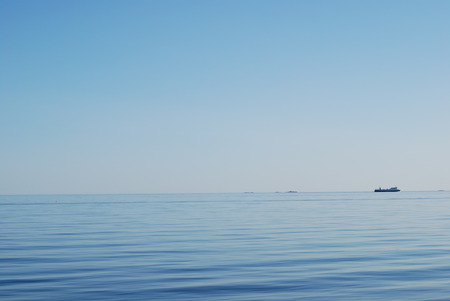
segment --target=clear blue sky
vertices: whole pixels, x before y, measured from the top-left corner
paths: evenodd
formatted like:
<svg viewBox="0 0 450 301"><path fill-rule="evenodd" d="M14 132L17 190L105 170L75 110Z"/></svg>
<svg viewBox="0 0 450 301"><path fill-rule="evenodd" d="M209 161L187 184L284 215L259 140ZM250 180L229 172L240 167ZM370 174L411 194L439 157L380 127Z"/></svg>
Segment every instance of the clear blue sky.
<svg viewBox="0 0 450 301"><path fill-rule="evenodd" d="M277 191L361 191L396 185L405 190L450 189L450 1L290 1L284 0L170 1L81 0L73 1L0 0L0 139L0 194L41 193L136 193Z"/></svg>

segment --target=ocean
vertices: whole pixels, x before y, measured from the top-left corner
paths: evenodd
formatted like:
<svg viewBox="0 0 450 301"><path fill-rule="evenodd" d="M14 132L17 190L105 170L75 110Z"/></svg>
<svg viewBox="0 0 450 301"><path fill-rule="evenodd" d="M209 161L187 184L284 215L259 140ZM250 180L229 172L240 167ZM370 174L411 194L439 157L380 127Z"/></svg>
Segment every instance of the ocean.
<svg viewBox="0 0 450 301"><path fill-rule="evenodd" d="M392 193L357 192L323 193L162 194L134 195L22 195L0 196L0 301L34 300L90 300L243 300L434 300L450 300L450 191L422 192L401 192Z"/></svg>

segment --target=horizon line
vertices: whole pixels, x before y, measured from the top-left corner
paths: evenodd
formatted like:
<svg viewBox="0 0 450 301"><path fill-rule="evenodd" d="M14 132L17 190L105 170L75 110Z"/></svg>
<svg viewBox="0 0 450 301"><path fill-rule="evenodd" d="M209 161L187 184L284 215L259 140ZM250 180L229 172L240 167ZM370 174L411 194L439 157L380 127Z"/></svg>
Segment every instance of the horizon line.
<svg viewBox="0 0 450 301"><path fill-rule="evenodd" d="M0 196L36 196L40 195L44 196L73 195L158 195L181 194L290 194L313 193L354 193L375 192L372 190L358 190L350 191L345 191L252 191L230 192L155 192L133 193L10 193L4 194L0 193ZM436 189L432 190L400 190L400 192L439 192L450 191L446 189Z"/></svg>

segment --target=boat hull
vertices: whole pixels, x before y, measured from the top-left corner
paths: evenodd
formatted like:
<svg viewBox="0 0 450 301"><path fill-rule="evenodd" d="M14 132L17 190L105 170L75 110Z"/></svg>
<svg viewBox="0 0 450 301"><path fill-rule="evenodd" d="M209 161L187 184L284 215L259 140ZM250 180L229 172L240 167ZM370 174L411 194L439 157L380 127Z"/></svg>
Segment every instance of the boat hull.
<svg viewBox="0 0 450 301"><path fill-rule="evenodd" d="M397 189L375 189L374 192L398 192L401 190Z"/></svg>

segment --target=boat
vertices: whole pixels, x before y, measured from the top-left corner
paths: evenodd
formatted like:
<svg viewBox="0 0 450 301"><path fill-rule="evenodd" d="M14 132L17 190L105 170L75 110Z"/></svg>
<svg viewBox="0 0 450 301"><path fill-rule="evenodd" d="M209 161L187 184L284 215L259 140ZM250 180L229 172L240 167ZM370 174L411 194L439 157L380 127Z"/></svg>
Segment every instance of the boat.
<svg viewBox="0 0 450 301"><path fill-rule="evenodd" d="M388 189L382 189L381 187L379 188L374 190L374 192L399 192L400 190L396 187L392 187Z"/></svg>

